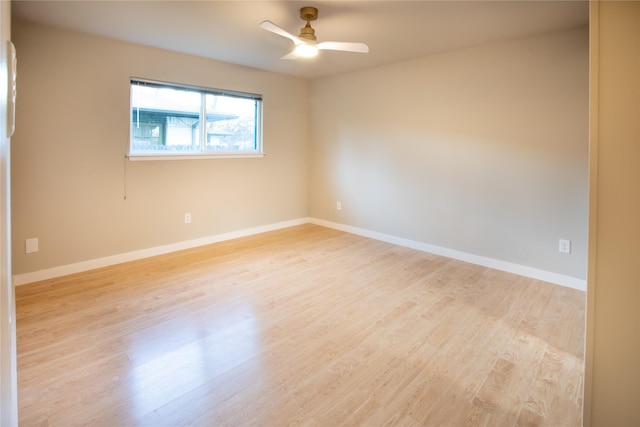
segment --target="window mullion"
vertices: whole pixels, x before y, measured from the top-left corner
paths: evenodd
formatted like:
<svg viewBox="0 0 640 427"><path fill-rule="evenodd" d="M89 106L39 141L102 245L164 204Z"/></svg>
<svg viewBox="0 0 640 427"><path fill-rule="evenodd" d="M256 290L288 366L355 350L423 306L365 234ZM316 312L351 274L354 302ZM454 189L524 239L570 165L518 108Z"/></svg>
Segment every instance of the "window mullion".
<svg viewBox="0 0 640 427"><path fill-rule="evenodd" d="M200 152L205 152L206 144L207 131L206 130L207 118L206 113L207 115L206 108L206 94L201 92L201 97L200 120Z"/></svg>

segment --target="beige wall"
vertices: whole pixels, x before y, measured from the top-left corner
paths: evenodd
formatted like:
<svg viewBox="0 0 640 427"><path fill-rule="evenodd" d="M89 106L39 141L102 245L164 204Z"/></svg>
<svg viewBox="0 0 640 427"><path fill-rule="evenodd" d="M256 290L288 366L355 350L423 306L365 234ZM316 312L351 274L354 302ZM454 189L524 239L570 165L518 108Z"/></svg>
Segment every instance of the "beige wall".
<svg viewBox="0 0 640 427"><path fill-rule="evenodd" d="M13 34L19 55L19 92L17 108L18 125L12 148L13 210L13 274L19 274L239 230L307 217L307 195L308 81L191 56L19 22L14 22ZM267 156L261 159L230 159L136 162L124 161L129 125L129 80L131 76L264 94L264 145ZM39 237L40 252L24 255L24 240ZM184 215L187 211L192 214L193 222L185 226Z"/></svg>
<svg viewBox="0 0 640 427"><path fill-rule="evenodd" d="M311 83L310 212L313 217L578 278L586 279L587 237L588 99L588 27L573 30L470 48L335 77L316 80ZM570 255L558 253L558 239L571 239L574 252ZM336 201L342 201L342 211L336 210Z"/></svg>
<svg viewBox="0 0 640 427"><path fill-rule="evenodd" d="M18 124L13 151L14 275L302 217L311 216L582 279L586 276L587 55L587 28L472 48L312 82L190 56L18 22L13 33L20 53ZM131 76L262 93L265 98L265 159L128 162L123 158L128 136L128 81ZM24 254L24 239L39 237L40 253ZM558 254L558 238L572 239L572 255ZM183 225L183 213L192 212L193 224ZM344 210L334 210L339 199Z"/></svg>
<svg viewBox="0 0 640 427"><path fill-rule="evenodd" d="M587 323L587 369L585 403L585 425L596 427L623 427L640 426L640 2L606 2L592 4L591 24L594 31L592 38L592 128L590 186L590 242Z"/></svg>

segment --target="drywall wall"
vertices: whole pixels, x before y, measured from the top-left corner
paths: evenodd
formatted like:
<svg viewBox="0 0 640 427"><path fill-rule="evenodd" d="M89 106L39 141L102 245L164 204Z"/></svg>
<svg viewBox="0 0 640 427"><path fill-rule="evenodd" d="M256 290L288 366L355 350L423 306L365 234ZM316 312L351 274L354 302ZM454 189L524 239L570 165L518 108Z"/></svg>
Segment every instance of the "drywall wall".
<svg viewBox="0 0 640 427"><path fill-rule="evenodd" d="M465 49L334 77L314 80L311 85L310 213L312 217L581 279L586 279L587 229L588 79L588 27ZM561 254L558 250L558 239L572 240L572 254ZM336 201L341 201L342 209L336 210Z"/></svg>
<svg viewBox="0 0 640 427"><path fill-rule="evenodd" d="M307 217L307 191L308 81L220 62L22 22L14 22L13 35L19 54L17 128L12 146L13 273L20 274L213 235ZM264 158L130 162L124 158L129 132L129 82L131 77L137 77L264 94ZM25 239L38 237L39 253L25 254ZM192 214L192 224L183 224L186 211Z"/></svg>
<svg viewBox="0 0 640 427"><path fill-rule="evenodd" d="M640 2L592 2L591 24L592 28L592 131L590 185L590 240L587 318L587 336L585 396L585 427L627 427L640 426Z"/></svg>

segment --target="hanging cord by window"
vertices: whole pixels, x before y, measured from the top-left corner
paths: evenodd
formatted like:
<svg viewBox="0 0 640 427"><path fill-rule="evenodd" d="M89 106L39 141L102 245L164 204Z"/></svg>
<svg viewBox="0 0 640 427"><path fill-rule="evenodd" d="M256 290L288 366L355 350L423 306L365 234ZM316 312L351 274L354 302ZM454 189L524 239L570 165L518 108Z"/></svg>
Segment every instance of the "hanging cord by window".
<svg viewBox="0 0 640 427"><path fill-rule="evenodd" d="M123 200L126 201L128 193L128 162L129 164L128 156L128 152L130 141L131 135L131 130L129 125L128 136L125 141L124 147L123 166Z"/></svg>
<svg viewBox="0 0 640 427"><path fill-rule="evenodd" d="M128 159L126 153L123 159L124 164L123 167L123 200L126 201L127 199L127 193L128 187L127 189L128 173L127 175L128 169Z"/></svg>

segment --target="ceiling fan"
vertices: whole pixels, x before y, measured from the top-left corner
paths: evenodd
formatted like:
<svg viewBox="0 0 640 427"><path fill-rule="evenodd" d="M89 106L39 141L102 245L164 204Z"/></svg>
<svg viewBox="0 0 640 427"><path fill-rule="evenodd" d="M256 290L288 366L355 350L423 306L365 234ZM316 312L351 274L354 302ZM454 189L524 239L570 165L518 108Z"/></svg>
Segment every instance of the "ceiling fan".
<svg viewBox="0 0 640 427"><path fill-rule="evenodd" d="M369 49L365 43L343 42L316 42L315 30L311 27L310 22L316 20L318 16L318 9L314 7L304 7L300 9L300 18L306 21L306 25L300 30L300 34L296 37L275 24L267 20L263 21L260 25L261 28L276 34L291 39L295 45L294 50L280 59L290 59L307 58L316 56L319 50L331 50L364 53L368 53Z"/></svg>

